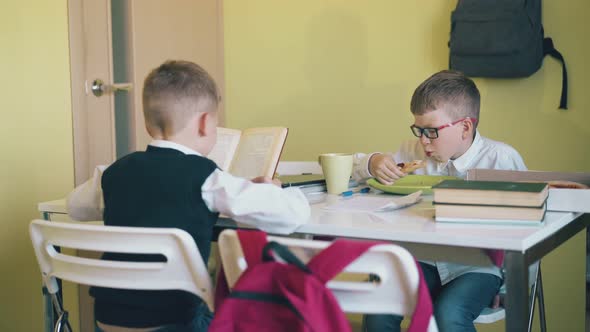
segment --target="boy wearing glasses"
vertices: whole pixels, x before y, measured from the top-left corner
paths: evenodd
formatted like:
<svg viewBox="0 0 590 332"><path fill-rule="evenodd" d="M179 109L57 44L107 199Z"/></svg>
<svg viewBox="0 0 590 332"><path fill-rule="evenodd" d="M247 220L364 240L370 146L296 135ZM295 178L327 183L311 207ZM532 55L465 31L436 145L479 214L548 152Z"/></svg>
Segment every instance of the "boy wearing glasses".
<svg viewBox="0 0 590 332"><path fill-rule="evenodd" d="M419 139L403 142L396 154L383 153L363 154L359 153L355 155L353 177L360 182L374 176L382 184L392 184L398 179L406 175L396 164L401 162L407 163L416 160L425 160L426 167L414 171L418 174L433 175L447 175L465 178L468 169L479 168L511 170L526 170L526 166L518 152L509 145L485 138L477 130L480 106L480 94L474 82L459 72L445 70L434 74L416 88L411 101L411 111L414 117L414 123L410 126L412 133ZM490 304L502 284L500 269L492 265L488 267L474 267L442 262L420 262L433 302L435 317L440 331L476 331L473 322L484 308ZM365 324L368 331L399 331L402 317L391 315L366 315Z"/></svg>

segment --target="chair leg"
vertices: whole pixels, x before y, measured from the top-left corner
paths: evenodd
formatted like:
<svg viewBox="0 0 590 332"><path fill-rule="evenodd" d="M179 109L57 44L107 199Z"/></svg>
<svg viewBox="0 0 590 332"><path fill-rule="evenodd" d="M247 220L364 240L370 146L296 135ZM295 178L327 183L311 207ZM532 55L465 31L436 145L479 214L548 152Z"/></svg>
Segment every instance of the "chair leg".
<svg viewBox="0 0 590 332"><path fill-rule="evenodd" d="M44 327L43 331L46 332L51 332L53 331L54 321L54 311L52 301L52 297L47 290L48 289L44 286L43 285L42 291L43 295L44 309Z"/></svg>
<svg viewBox="0 0 590 332"><path fill-rule="evenodd" d="M532 326L534 315L535 306L537 295L538 288L539 284L540 266L540 261L536 270L535 278L529 298L529 307L530 309L529 314L528 327L527 331L530 332L532 331Z"/></svg>
<svg viewBox="0 0 590 332"><path fill-rule="evenodd" d="M542 281L541 266L541 262L539 261L535 280L530 297L530 311L528 325L528 332L532 332L532 326L534 315L535 302L538 298L539 310L539 316L541 331L546 332L546 320L544 303L544 299Z"/></svg>
<svg viewBox="0 0 590 332"><path fill-rule="evenodd" d="M542 276L540 268L540 264L539 262L538 273L538 290L539 312L540 326L542 332L546 332L546 319L544 303L544 298L542 282Z"/></svg>
<svg viewBox="0 0 590 332"><path fill-rule="evenodd" d="M51 294L54 309L54 313L59 317L55 323L54 332L72 332L72 329L68 319L68 312L63 309L62 303L60 297L56 294Z"/></svg>
<svg viewBox="0 0 590 332"><path fill-rule="evenodd" d="M54 332L60 332L65 331L67 330L68 322L68 315L67 311L64 311L59 317L56 323L54 330Z"/></svg>

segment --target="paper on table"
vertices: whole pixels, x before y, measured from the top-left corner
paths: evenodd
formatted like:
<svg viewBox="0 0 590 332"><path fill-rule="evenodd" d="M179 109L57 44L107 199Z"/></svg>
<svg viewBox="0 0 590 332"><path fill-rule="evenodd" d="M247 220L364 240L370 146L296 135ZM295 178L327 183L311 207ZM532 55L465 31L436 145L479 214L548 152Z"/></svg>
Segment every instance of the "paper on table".
<svg viewBox="0 0 590 332"><path fill-rule="evenodd" d="M325 210L340 211L374 212L382 212L395 210L420 202L422 191L418 191L416 192L405 196L393 198L390 196L375 196L355 195L350 198L344 198L334 204L324 207Z"/></svg>

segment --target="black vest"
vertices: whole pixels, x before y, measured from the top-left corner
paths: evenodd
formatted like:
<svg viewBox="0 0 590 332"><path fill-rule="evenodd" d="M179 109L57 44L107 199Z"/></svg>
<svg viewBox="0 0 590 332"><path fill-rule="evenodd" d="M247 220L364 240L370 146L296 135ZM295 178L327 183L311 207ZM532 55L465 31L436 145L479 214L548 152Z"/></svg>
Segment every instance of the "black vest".
<svg viewBox="0 0 590 332"><path fill-rule="evenodd" d="M104 224L111 226L166 227L183 229L193 237L205 263L208 261L213 227L219 215L209 210L202 199L201 186L217 167L214 162L206 158L194 155L188 155L173 149L148 146L147 151L132 153L120 159L106 169L102 177L102 186L105 206L104 215ZM89 293L96 298L95 307L96 319L104 323L132 327L145 327L190 321L195 316L196 307L203 302L193 294L182 291L135 291L93 287ZM109 260L155 261L163 261L163 257L158 255L136 255L105 253L102 259Z"/></svg>

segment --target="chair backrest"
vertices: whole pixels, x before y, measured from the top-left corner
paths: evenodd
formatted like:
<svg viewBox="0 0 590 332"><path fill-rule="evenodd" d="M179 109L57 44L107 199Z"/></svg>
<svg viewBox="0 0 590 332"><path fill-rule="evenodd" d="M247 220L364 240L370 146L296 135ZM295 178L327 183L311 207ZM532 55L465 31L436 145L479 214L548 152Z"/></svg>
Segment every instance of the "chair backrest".
<svg viewBox="0 0 590 332"><path fill-rule="evenodd" d="M164 228L119 227L33 220L30 225L30 235L45 285L51 294L55 294L58 290L57 278L91 286L141 290L183 290L198 295L213 311L213 293L211 280L194 240L188 233L180 229ZM110 261L82 257L57 251L54 247L101 252L109 252L135 254L159 254L165 256L167 261L163 262L144 262Z"/></svg>
<svg viewBox="0 0 590 332"><path fill-rule="evenodd" d="M374 283L366 282L366 278L361 281L330 281L327 285L332 291L344 312L350 312L380 314L394 314L412 316L416 305L419 283L419 274L415 261L409 252L401 247L391 244L376 245L345 268L343 272L359 274L370 274L377 275L381 281ZM247 268L240 242L236 232L232 230L224 230L220 235L218 241L221 258L227 282L230 289L234 286L242 272ZM267 241L275 241L286 246L305 263L317 252L329 246L331 242L270 236Z"/></svg>

